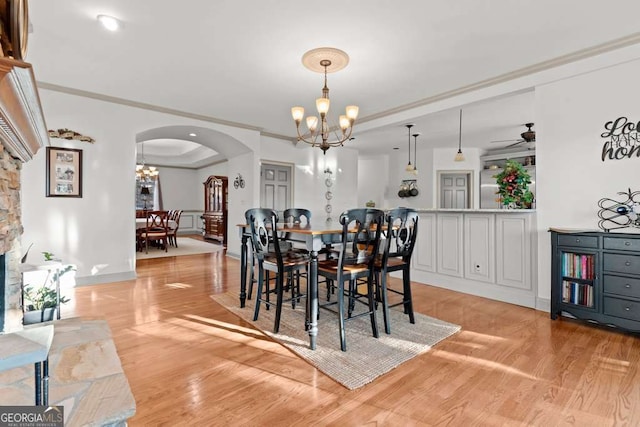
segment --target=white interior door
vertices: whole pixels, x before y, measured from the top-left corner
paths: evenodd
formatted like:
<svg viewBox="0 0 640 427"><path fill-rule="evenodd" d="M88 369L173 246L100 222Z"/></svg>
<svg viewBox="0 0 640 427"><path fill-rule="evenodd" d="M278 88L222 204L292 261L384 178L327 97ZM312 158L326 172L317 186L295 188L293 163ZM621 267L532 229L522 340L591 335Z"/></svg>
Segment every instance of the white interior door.
<svg viewBox="0 0 640 427"><path fill-rule="evenodd" d="M440 208L453 209L465 209L469 207L468 174L446 173L441 174L440 191Z"/></svg>
<svg viewBox="0 0 640 427"><path fill-rule="evenodd" d="M276 210L280 218L282 217L283 211L291 206L292 171L292 167L287 165L279 165L263 163L261 167L261 199L260 203L261 207Z"/></svg>

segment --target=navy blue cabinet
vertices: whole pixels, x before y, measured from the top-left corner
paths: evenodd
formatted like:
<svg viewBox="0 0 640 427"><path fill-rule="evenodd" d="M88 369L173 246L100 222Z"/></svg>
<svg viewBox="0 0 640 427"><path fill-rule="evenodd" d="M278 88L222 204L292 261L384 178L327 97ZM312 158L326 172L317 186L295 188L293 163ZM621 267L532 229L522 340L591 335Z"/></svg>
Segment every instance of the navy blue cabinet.
<svg viewBox="0 0 640 427"><path fill-rule="evenodd" d="M569 315L575 318L598 323L634 332L640 331L640 234L591 232L564 232L551 229L552 247L551 310L551 318L556 319L562 315Z"/></svg>

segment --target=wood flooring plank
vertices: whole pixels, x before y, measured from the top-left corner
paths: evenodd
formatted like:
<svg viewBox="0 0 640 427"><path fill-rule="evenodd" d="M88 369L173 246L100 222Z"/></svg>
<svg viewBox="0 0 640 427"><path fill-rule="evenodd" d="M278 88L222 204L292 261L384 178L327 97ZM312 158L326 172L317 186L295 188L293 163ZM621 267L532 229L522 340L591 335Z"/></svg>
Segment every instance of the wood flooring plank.
<svg viewBox="0 0 640 427"><path fill-rule="evenodd" d="M165 425L273 425L487 426L559 425L592 426L640 425L640 342L639 337L566 320L551 321L547 313L421 284L412 284L415 311L463 326L461 332L437 345L430 351L407 362L358 390L349 391L209 298L211 294L239 291L239 261L221 253L143 260L138 263L136 280L80 287L64 291L72 302L63 306L62 317L82 316L105 317L112 330L113 338L137 404L137 414L128 422L132 426Z"/></svg>

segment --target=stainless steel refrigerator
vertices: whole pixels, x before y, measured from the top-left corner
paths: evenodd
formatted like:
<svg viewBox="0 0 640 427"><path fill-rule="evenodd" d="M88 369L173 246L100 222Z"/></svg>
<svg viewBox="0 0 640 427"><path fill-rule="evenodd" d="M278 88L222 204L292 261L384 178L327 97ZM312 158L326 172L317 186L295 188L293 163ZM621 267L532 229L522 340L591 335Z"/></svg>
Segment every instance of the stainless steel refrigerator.
<svg viewBox="0 0 640 427"><path fill-rule="evenodd" d="M502 207L498 200L498 195L495 193L498 191L498 187L496 179L494 176L500 173L503 169L485 169L480 172L480 209L501 209ZM536 178L536 171L535 166L525 166L525 168L531 177L531 183L529 186L530 191L534 194L534 207L535 209L536 188L535 184Z"/></svg>

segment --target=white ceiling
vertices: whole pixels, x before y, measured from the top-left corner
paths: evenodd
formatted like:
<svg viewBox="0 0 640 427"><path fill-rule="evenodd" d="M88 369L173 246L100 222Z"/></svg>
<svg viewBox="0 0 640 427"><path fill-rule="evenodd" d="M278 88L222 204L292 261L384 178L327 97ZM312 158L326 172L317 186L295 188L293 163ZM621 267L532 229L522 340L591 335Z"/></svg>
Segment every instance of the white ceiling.
<svg viewBox="0 0 640 427"><path fill-rule="evenodd" d="M39 84L52 89L81 91L182 111L261 130L264 134L292 138L296 135L289 108L300 104L310 111L322 88L322 75L307 70L301 63L302 54L315 47L330 46L345 50L351 58L348 67L328 77L332 103L330 114L336 116L349 104L359 105L362 130L354 129L355 140L348 144L366 154L388 153L395 147L406 150L407 133L403 123L383 124L382 117L426 103L435 96L637 33L640 2L636 0L585 1L581 0L407 0L400 2L377 0L328 0L320 3L285 0L182 1L156 0L30 0L29 5L32 25L27 60L33 64ZM501 146L488 141L519 138L526 122L535 121L531 92L464 107L463 144L484 148ZM458 138L458 108L412 119L421 135L417 143L457 147ZM116 33L106 31L95 21L98 14L110 14L121 20L124 28Z"/></svg>

